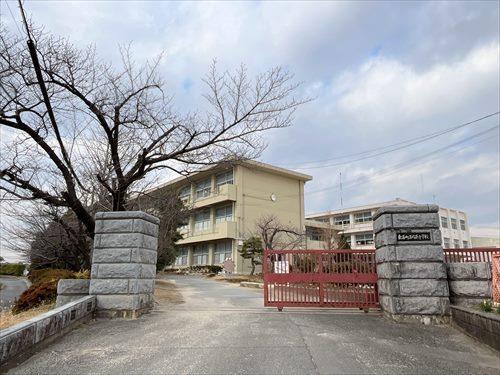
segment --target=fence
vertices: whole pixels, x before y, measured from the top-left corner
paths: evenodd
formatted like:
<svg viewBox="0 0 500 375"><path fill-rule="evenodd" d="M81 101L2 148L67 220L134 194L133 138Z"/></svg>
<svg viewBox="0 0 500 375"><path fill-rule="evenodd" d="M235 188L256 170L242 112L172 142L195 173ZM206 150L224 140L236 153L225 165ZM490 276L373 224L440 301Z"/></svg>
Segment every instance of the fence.
<svg viewBox="0 0 500 375"><path fill-rule="evenodd" d="M493 301L500 304L500 254L495 254L494 256L493 254L492 271L492 293Z"/></svg>
<svg viewBox="0 0 500 375"><path fill-rule="evenodd" d="M450 263L459 263L480 262L484 262L491 263L494 254L500 254L500 248L475 248L461 249L458 248L454 249L443 249L444 252L445 262Z"/></svg>
<svg viewBox="0 0 500 375"><path fill-rule="evenodd" d="M265 306L274 306L281 310L284 306L293 307L354 307L365 308L378 306L377 280L375 254L375 250L265 250L263 265Z"/></svg>

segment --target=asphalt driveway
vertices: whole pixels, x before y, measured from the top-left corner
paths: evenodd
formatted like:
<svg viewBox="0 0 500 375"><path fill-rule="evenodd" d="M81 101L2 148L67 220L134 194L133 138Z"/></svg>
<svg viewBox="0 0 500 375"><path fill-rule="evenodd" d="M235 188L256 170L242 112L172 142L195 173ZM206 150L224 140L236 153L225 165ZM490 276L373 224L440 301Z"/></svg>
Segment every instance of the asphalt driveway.
<svg viewBox="0 0 500 375"><path fill-rule="evenodd" d="M208 279L179 276L173 278L177 289L171 286L159 292L160 303L153 313L136 320L100 320L81 326L10 371L17 373L110 373L115 374L146 373L250 373L296 374L319 373L375 374L482 373L499 374L500 360L497 353L449 327L424 326L417 324L396 324L375 313L366 314L357 310L286 310L282 312L262 307L262 292Z"/></svg>
<svg viewBox="0 0 500 375"><path fill-rule="evenodd" d="M12 276L0 276L0 283L3 284L3 288L0 291L0 309L7 309L11 307L14 303L17 298L29 287L29 282L25 279Z"/></svg>

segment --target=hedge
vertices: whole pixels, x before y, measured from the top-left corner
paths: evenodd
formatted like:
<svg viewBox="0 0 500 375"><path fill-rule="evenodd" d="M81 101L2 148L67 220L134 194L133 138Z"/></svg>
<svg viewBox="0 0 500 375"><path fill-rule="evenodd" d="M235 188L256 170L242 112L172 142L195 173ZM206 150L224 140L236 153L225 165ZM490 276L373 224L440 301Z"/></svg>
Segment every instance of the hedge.
<svg viewBox="0 0 500 375"><path fill-rule="evenodd" d="M0 274L3 275L22 276L24 271L26 267L26 265L21 263L3 263L5 264L0 264Z"/></svg>

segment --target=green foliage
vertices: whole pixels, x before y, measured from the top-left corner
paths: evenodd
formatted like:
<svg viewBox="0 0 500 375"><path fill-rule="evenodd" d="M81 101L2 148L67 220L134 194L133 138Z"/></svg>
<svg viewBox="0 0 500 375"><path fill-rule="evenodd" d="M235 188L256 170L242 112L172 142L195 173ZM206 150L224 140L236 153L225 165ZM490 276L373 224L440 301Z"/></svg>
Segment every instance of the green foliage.
<svg viewBox="0 0 500 375"><path fill-rule="evenodd" d="M0 264L0 273L1 275L22 276L24 271L26 267L24 264L20 263L3 263L5 264Z"/></svg>
<svg viewBox="0 0 500 375"><path fill-rule="evenodd" d="M262 258L264 250L262 244L262 240L258 237L254 236L249 238L243 242L242 249L238 250L243 259L250 259L252 267L250 275L254 274L256 265L262 264Z"/></svg>
<svg viewBox="0 0 500 375"><path fill-rule="evenodd" d="M90 275L89 271L74 272L69 270L61 269L42 269L40 270L32 270L30 273L29 278L32 284L25 292L23 292L15 304L12 311L15 314L25 311L40 305L40 304L55 301L57 294L57 284L60 279L88 279Z"/></svg>
<svg viewBox="0 0 500 375"><path fill-rule="evenodd" d="M493 305L491 301L489 300L484 300L480 303L479 307L482 311L487 312L492 312L493 310Z"/></svg>
<svg viewBox="0 0 500 375"><path fill-rule="evenodd" d="M498 305L495 310L496 313L499 314L500 314L500 305Z"/></svg>

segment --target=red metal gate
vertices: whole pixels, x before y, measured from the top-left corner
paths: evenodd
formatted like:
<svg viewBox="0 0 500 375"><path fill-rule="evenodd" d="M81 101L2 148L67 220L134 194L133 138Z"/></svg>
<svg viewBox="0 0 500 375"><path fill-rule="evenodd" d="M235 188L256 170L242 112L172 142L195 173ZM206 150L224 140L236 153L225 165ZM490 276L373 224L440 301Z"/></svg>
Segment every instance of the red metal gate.
<svg viewBox="0 0 500 375"><path fill-rule="evenodd" d="M379 306L378 298L375 250L265 250L263 260L264 292L264 305L277 307L281 311L283 307L357 307L365 309Z"/></svg>

